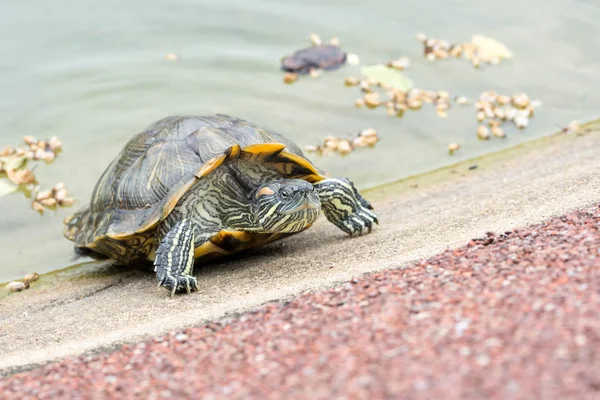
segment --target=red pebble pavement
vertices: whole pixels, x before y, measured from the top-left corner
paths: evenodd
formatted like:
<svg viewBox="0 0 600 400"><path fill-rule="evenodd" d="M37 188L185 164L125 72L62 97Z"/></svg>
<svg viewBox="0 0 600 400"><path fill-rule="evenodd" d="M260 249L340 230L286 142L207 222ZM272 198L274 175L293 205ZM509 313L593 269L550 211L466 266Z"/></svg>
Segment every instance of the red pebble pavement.
<svg viewBox="0 0 600 400"><path fill-rule="evenodd" d="M73 358L9 377L0 382L0 393L6 398L229 398L307 399L368 398L478 399L483 398L519 399L600 398L600 207L596 206L525 229L470 241L469 245L405 267L365 276L329 290L300 296L286 304L271 304L230 320L171 333L148 342L125 346L111 353Z"/></svg>

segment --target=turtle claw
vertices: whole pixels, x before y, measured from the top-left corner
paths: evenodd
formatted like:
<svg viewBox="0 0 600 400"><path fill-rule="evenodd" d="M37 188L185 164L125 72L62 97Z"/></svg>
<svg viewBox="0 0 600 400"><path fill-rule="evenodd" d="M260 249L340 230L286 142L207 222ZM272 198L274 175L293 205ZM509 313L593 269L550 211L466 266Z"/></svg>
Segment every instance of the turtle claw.
<svg viewBox="0 0 600 400"><path fill-rule="evenodd" d="M165 276L161 279L159 279L158 288L162 287L170 291L170 296L173 297L177 293L186 292L190 295L194 291L198 291L197 280L195 277L188 275L182 275L176 278L171 276Z"/></svg>
<svg viewBox="0 0 600 400"><path fill-rule="evenodd" d="M372 232L373 224L378 224L378 219L376 214L369 209L361 206L352 214L346 219L340 222L337 226L352 237L361 236Z"/></svg>

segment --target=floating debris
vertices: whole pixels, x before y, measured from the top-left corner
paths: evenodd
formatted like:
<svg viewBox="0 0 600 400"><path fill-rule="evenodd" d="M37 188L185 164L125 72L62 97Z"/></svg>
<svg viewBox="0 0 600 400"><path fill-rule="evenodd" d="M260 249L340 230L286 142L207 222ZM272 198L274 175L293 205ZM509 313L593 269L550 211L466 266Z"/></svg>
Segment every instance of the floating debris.
<svg viewBox="0 0 600 400"><path fill-rule="evenodd" d="M46 208L50 209L54 209L58 207L69 207L73 205L75 199L68 197L68 193L63 182L59 182L51 189L38 192L32 203L32 209L42 214Z"/></svg>
<svg viewBox="0 0 600 400"><path fill-rule="evenodd" d="M477 137L481 140L489 140L491 135L490 136L490 131L488 127L484 125L479 125L477 129Z"/></svg>
<svg viewBox="0 0 600 400"><path fill-rule="evenodd" d="M374 108L378 107L381 103L380 99L379 98L379 93L375 92L370 92L365 94L363 98L365 105L369 108Z"/></svg>
<svg viewBox="0 0 600 400"><path fill-rule="evenodd" d="M491 131L494 136L500 138L505 138L506 135L502 128L498 125L500 124L493 124L491 127Z"/></svg>
<svg viewBox="0 0 600 400"><path fill-rule="evenodd" d="M296 82L298 78L298 74L292 73L286 73L283 79L284 83L289 84Z"/></svg>
<svg viewBox="0 0 600 400"><path fill-rule="evenodd" d="M417 40L423 44L423 53L426 58L431 61L450 58L464 58L470 60L474 68L478 68L484 63L495 65L499 64L502 60L513 58L512 52L503 44L494 39L479 34L473 35L470 42L460 43L453 44L446 40L434 38L429 38L422 32L417 35Z"/></svg>
<svg viewBox="0 0 600 400"><path fill-rule="evenodd" d="M532 100L524 93L518 93L512 96L498 94L494 91L487 91L480 94L478 101L475 104L477 120L480 124L486 122L490 129L483 125L479 125L477 132L478 138L486 140L490 138L489 129L492 135L499 138L505 138L506 134L502 128L503 124L512 122L515 127L522 130L527 128L529 124L529 120L534 116L535 109L541 106L541 102Z"/></svg>
<svg viewBox="0 0 600 400"><path fill-rule="evenodd" d="M359 86L357 85L359 85L361 81L357 78L353 77L347 77L344 82L347 87Z"/></svg>
<svg viewBox="0 0 600 400"><path fill-rule="evenodd" d="M43 161L47 164L52 163L62 150L62 143L54 136L47 140L38 140L31 136L25 136L23 139L25 146L14 148L8 146L0 150L0 178L6 177L9 182L0 181L0 196L6 195L21 190L28 198L38 183L32 168L28 168L28 163L32 162ZM58 206L65 207L73 204L73 199L66 196L66 191L62 182L50 191L38 193L39 198L34 199L32 203L32 207L35 211L43 213L44 208L55 208Z"/></svg>
<svg viewBox="0 0 600 400"><path fill-rule="evenodd" d="M454 99L457 104L462 105L466 105L470 104L470 102L468 98L464 96L456 96Z"/></svg>
<svg viewBox="0 0 600 400"><path fill-rule="evenodd" d="M353 139L346 139L333 136L328 136L324 139L322 144L318 146L306 146L306 152L317 153L321 155L328 155L336 152L343 156L348 154L361 147L373 147L379 140L377 133L374 129L370 128L362 131Z"/></svg>
<svg viewBox="0 0 600 400"><path fill-rule="evenodd" d="M448 145L448 150L450 155L452 155L457 151L460 149L460 145L456 143L452 143Z"/></svg>
<svg viewBox="0 0 600 400"><path fill-rule="evenodd" d="M8 169L4 171L0 171L1 172L5 172L9 180L14 184L18 186L23 185L29 185L37 183L37 179L31 170L24 168L20 168L18 169Z"/></svg>
<svg viewBox="0 0 600 400"><path fill-rule="evenodd" d="M303 75L309 74L313 77L318 77L323 70L332 70L340 67L346 63L347 59L347 54L339 48L340 43L338 38L332 38L329 44L324 44L318 34L312 33L309 37L312 46L297 51L290 56L283 57L281 60L281 69L286 72Z"/></svg>
<svg viewBox="0 0 600 400"><path fill-rule="evenodd" d="M319 35L315 33L313 33L309 35L309 39L311 42L313 46L320 46L322 45L322 41Z"/></svg>
<svg viewBox="0 0 600 400"><path fill-rule="evenodd" d="M42 160L49 164L53 161L62 150L62 144L55 135L48 140L38 140L31 136L25 136L23 140L26 146L18 148L13 148L9 146L4 147L0 152L0 161L3 167L0 172L7 172L12 169L15 170L20 168L21 164L26 163L26 160L33 160L35 161Z"/></svg>
<svg viewBox="0 0 600 400"><path fill-rule="evenodd" d="M405 90L396 89L390 84L391 80L380 81L372 76L368 78L359 79L355 77L347 77L344 82L345 86L350 87L354 87L358 86L363 93L363 97L355 100L354 105L358 108L365 106L371 109L377 108L384 105L386 109L387 114L391 116L403 117L407 110L420 110L425 102L434 105L438 116L443 118L447 117L453 102L460 105L467 105L471 102L464 96L456 96L452 97L447 91L433 91L416 88ZM383 99L382 96L388 96Z"/></svg>
<svg viewBox="0 0 600 400"><path fill-rule="evenodd" d="M397 70L402 71L410 67L410 59L406 57L401 57L397 59L389 62L388 62L387 66L391 68L393 68Z"/></svg>

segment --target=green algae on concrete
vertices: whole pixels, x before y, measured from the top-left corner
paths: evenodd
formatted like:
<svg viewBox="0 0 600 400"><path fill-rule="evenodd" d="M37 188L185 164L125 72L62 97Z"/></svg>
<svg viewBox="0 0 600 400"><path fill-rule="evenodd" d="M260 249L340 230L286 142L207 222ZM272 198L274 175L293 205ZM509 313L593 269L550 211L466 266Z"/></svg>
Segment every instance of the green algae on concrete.
<svg viewBox="0 0 600 400"><path fill-rule="evenodd" d="M90 261L78 263L58 270L56 270L40 275L36 281L30 283L29 288L19 292L11 293L6 290L0 290L0 302L5 298L12 295L29 296L35 296L37 292L50 288L57 285L64 285L66 281L70 284L85 283L109 277L115 276L115 274L123 273L124 269L113 264L109 261ZM4 288L8 282L0 283L0 287Z"/></svg>
<svg viewBox="0 0 600 400"><path fill-rule="evenodd" d="M562 143L567 144L576 140L583 134L600 134L600 118L589 121L581 125L581 129L579 133L566 134L561 131L543 137L519 144L509 148L466 160L424 173L404 178L397 181L363 190L371 201L381 200L393 194L398 194L418 188L426 188L443 182L446 183L469 174L476 174L497 167L502 163L516 158L552 143L558 144Z"/></svg>

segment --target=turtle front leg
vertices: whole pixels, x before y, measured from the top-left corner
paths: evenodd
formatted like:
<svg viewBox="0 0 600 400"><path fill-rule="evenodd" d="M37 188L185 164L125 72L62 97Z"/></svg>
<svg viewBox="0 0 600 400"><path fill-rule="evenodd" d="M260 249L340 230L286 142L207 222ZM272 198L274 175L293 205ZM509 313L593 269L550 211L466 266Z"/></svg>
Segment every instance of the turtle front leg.
<svg viewBox="0 0 600 400"><path fill-rule="evenodd" d="M358 236L371 232L373 223L378 224L378 217L369 201L363 198L354 186L352 182L345 178L328 178L313 184L318 194L322 204L322 209L327 219L343 231L352 236Z"/></svg>
<svg viewBox="0 0 600 400"><path fill-rule="evenodd" d="M186 219L180 219L163 238L157 250L154 263L159 285L170 291L172 296L176 293L184 290L188 293L197 289L197 279L191 275L195 259L194 254L194 229L191 222Z"/></svg>

